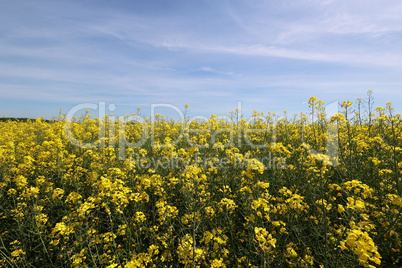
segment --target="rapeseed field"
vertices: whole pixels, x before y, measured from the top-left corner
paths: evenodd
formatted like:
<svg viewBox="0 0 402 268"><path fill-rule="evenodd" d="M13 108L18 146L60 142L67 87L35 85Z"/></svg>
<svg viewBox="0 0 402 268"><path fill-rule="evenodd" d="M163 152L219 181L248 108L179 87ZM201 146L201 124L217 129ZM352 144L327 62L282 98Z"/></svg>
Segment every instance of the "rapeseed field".
<svg viewBox="0 0 402 268"><path fill-rule="evenodd" d="M55 120L0 121L0 266L5 267L300 267L402 267L402 116L394 112L392 103L374 109L371 94L366 98L341 103L341 111L330 117L326 116L324 103L313 97L309 100L310 112L293 116L254 112L250 120L244 119L238 109L226 117L213 115L207 120L190 119L174 120L158 114L141 121L118 120L107 115L103 118L94 118L88 113L70 120L61 115Z"/></svg>

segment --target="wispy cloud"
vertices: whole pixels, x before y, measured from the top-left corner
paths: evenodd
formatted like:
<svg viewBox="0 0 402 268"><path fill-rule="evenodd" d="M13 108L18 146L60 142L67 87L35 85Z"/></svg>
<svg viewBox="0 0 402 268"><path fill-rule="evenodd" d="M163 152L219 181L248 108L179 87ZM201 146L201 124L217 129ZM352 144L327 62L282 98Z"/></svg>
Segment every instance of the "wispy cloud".
<svg viewBox="0 0 402 268"><path fill-rule="evenodd" d="M205 0L188 2L184 1L84 1L56 2L45 0L35 2L22 0L17 3L3 1L0 13L0 94L9 102L20 100L45 101L73 105L77 103L104 100L130 109L134 106L163 101L178 105L191 104L195 112L220 113L240 100L254 109L264 109L268 106L274 110L285 110L287 105L297 110L303 107L301 103L313 94L322 99L351 98L364 95L368 88L387 93L385 97L378 97L380 101L393 100L402 106L401 90L402 52L402 18L399 13L402 8L402 2L391 0L386 4L377 1L349 2L308 0L304 1L226 1L218 2Z"/></svg>

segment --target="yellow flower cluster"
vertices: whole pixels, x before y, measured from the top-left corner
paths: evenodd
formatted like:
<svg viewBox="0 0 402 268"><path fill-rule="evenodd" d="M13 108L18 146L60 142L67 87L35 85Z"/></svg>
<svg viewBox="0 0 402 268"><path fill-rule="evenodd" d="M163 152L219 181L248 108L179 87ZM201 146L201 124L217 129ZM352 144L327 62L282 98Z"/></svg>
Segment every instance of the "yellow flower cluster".
<svg viewBox="0 0 402 268"><path fill-rule="evenodd" d="M256 239L258 242L260 248L264 251L268 251L270 248L271 247L275 247L276 239L272 237L272 235L268 233L266 229L264 228L255 227L254 231L255 233Z"/></svg>
<svg viewBox="0 0 402 268"><path fill-rule="evenodd" d="M347 236L346 241L341 241L340 249L347 249L346 244L358 257L358 261L365 267L375 267L370 263L376 263L374 264L381 265L380 255L377 248L374 243L372 239L367 232L362 231L358 229L350 231Z"/></svg>

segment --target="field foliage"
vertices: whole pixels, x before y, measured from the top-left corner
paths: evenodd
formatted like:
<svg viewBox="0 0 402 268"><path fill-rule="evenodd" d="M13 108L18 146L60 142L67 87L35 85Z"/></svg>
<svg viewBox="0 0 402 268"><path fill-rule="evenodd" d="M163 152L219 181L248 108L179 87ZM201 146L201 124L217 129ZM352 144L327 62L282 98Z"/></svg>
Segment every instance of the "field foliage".
<svg viewBox="0 0 402 268"><path fill-rule="evenodd" d="M0 121L0 266L11 267L305 267L373 267L402 265L402 180L402 134L401 115L394 113L392 106L374 108L370 93L368 98L340 104L341 112L331 117L325 116L325 104L313 97L309 100L310 112L294 116L280 116L255 112L250 120L245 120L238 109L226 117L213 116L207 120L171 120L159 114L142 122L120 122L109 117L93 119L89 113L67 122L62 115L56 121L32 120Z"/></svg>

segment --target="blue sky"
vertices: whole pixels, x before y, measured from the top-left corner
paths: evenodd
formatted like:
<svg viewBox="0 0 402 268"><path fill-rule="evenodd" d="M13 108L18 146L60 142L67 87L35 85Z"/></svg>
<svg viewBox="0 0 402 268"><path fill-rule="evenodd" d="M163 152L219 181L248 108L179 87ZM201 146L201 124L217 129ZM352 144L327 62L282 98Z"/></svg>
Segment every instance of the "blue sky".
<svg viewBox="0 0 402 268"><path fill-rule="evenodd" d="M58 116L60 107L66 113L78 104L103 102L115 105L114 115L132 114L140 106L144 115L149 115L150 104L168 104L182 108L187 102L190 106L189 115L229 114L240 102L244 115L250 115L254 109L262 112L293 113L306 112L308 98L314 96L329 103L336 100L354 100L359 97L365 97L368 89L374 90L375 105L384 106L386 102L392 101L397 112L402 110L402 2L398 0L380 1L336 1L326 0L278 1L161 0L156 1L88 0L61 1L57 0L13 1L0 0L0 115L23 117ZM174 117L175 111L166 107L158 111Z"/></svg>

